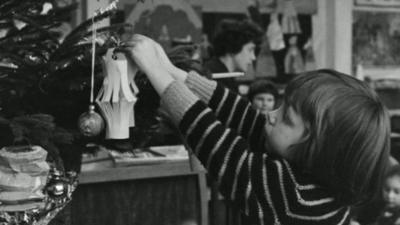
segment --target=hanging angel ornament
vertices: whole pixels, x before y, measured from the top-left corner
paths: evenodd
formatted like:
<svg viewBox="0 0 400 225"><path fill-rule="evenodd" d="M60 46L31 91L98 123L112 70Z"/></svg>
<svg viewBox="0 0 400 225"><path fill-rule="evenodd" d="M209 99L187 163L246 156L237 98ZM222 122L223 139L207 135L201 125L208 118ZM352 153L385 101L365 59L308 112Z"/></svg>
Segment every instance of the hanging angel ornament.
<svg viewBox="0 0 400 225"><path fill-rule="evenodd" d="M103 71L105 75L102 88L100 90L97 96L96 101L106 122L106 139L125 139L129 138L129 127L134 126L134 106L137 100L137 96L138 90L134 82L134 77L137 71L137 69L130 66L124 54L120 53L114 53L114 49L109 49L103 59Z"/></svg>

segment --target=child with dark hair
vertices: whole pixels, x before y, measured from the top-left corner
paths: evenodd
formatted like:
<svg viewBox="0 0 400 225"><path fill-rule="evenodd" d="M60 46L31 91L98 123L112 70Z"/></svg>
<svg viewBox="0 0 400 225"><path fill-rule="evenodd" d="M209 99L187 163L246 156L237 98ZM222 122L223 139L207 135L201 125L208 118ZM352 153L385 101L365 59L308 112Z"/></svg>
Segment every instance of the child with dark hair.
<svg viewBox="0 0 400 225"><path fill-rule="evenodd" d="M382 211L381 211L377 220L373 225L400 225L400 166L395 164L389 171L384 181L382 192L382 199L384 203L384 207Z"/></svg>
<svg viewBox="0 0 400 225"><path fill-rule="evenodd" d="M388 112L374 91L362 82L348 75L331 70L319 70L300 74L287 85L281 106L266 116L253 109L248 102L217 83L192 72L188 73L177 68L171 64L161 46L149 38L136 34L129 42L123 44L119 51L124 51L147 76L154 87L161 97L161 103L177 126L190 147L208 171L209 176L218 181L221 194L238 205L249 220L249 224L288 224L292 225L335 224L348 224L350 207L367 201L380 191L380 183L388 165L390 145L390 128Z"/></svg>
<svg viewBox="0 0 400 225"><path fill-rule="evenodd" d="M249 88L249 91L247 95L249 100L254 108L264 114L267 115L267 113L275 109L279 95L276 86L272 83L268 81L264 80L257 80L252 83Z"/></svg>
<svg viewBox="0 0 400 225"><path fill-rule="evenodd" d="M243 72L246 72L256 58L256 54L255 51L258 44L260 43L262 35L262 29L255 24L246 20L242 21L232 20L222 20L217 26L215 33L212 40L213 51L215 56L204 65L209 73ZM218 79L218 81L222 83L233 91L237 92L237 85L235 79L231 77L232 78L226 78Z"/></svg>

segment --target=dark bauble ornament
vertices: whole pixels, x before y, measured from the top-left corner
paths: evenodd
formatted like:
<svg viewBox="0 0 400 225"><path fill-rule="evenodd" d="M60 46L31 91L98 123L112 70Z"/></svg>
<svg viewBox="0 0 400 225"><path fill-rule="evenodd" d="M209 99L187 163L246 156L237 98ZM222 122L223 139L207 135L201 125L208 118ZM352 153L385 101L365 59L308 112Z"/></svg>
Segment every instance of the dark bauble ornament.
<svg viewBox="0 0 400 225"><path fill-rule="evenodd" d="M83 113L79 118L78 121L78 127L81 134L87 137L93 137L99 135L104 128L104 121L102 117L96 112L93 110L95 109L94 105L90 105L89 108L88 112Z"/></svg>

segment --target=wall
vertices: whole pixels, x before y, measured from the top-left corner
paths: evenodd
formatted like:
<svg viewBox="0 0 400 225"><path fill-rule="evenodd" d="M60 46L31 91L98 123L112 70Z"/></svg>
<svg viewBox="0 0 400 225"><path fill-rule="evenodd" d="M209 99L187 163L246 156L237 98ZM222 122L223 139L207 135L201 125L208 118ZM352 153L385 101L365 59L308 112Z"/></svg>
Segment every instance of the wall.
<svg viewBox="0 0 400 225"><path fill-rule="evenodd" d="M352 19L353 1L347 0L295 0L294 3L299 14L313 14L313 36L315 56L317 68L331 68L346 73L351 73L351 65L352 27ZM247 7L248 1L240 0L186 0L193 5L201 8L203 12L224 12L245 13ZM94 10L108 5L111 0L103 0L93 1L87 0L81 4L83 11L81 15L83 20L93 13ZM268 3L273 0L268 1L263 1L262 8L264 12L268 11ZM120 0L120 4L131 3L135 4L137 0ZM278 9L281 4L284 0L278 0ZM105 24L109 23L106 20Z"/></svg>
<svg viewBox="0 0 400 225"><path fill-rule="evenodd" d="M316 63L318 68L331 68L346 73L350 74L352 62L351 56L352 36L352 19L353 1L345 0L318 0L318 11L313 17L313 35Z"/></svg>
<svg viewBox="0 0 400 225"><path fill-rule="evenodd" d="M246 13L249 0L187 0L193 5L201 6L204 12L217 12L222 13L220 12L233 13ZM316 13L317 9L317 0L293 0L295 6L298 12L302 14L311 14ZM261 12L269 12L273 9L271 7L276 1L278 10L282 10L282 7L285 0L264 0L260 1Z"/></svg>

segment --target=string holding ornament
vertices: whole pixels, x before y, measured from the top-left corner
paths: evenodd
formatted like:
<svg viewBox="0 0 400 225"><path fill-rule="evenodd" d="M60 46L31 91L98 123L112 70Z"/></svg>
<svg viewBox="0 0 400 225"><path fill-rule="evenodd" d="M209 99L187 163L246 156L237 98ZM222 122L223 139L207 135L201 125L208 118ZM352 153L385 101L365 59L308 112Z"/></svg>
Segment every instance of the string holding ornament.
<svg viewBox="0 0 400 225"><path fill-rule="evenodd" d="M92 25L93 29L92 36L92 47L91 70L90 93L90 104L87 112L81 114L78 120L78 127L81 134L87 137L93 137L97 136L101 133L104 128L104 121L102 117L95 111L94 98L94 79L96 51L96 25L93 16L92 18Z"/></svg>

